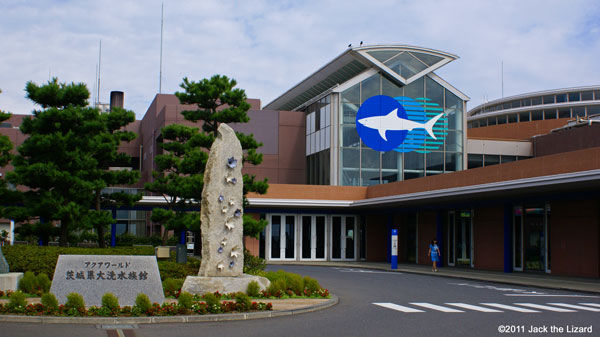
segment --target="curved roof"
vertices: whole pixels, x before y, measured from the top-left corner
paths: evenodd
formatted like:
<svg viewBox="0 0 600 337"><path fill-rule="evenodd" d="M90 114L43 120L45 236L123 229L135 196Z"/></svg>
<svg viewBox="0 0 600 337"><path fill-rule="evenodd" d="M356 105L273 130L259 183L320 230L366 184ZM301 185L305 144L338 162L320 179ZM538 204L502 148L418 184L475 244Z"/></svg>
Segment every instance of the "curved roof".
<svg viewBox="0 0 600 337"><path fill-rule="evenodd" d="M308 101L328 91L370 68L375 67L394 79L401 85L406 85L454 60L459 59L456 55L432 49L405 45L374 45L349 48L336 58L266 105L263 109L278 110L296 110Z"/></svg>

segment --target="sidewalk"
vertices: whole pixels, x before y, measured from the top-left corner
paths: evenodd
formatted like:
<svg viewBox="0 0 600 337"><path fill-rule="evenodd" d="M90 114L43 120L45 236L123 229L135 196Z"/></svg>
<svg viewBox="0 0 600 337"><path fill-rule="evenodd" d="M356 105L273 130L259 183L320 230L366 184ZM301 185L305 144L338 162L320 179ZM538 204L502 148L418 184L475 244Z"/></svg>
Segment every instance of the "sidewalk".
<svg viewBox="0 0 600 337"><path fill-rule="evenodd" d="M600 279L568 277L544 274L524 273L520 272L506 273L494 271L487 271L450 267L442 267L438 268L438 272L432 272L430 266L407 264L399 264L397 270L392 270L389 263L371 262L338 262L304 261L300 262L294 261L275 261L267 265L302 265L369 269L382 270L394 272L420 274L492 282L553 289L568 290L595 293L600 294Z"/></svg>

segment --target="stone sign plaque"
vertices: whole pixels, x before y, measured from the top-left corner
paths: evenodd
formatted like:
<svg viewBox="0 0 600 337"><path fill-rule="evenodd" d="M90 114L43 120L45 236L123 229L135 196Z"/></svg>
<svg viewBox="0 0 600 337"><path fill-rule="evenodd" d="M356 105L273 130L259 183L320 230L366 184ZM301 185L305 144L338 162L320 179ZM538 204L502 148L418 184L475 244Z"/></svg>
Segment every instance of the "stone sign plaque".
<svg viewBox="0 0 600 337"><path fill-rule="evenodd" d="M50 291L57 297L59 303L64 304L69 293L74 292L81 294L85 301L86 306L100 306L102 296L109 292L118 297L120 306L129 306L135 304L135 299L140 292L147 295L151 302L164 303L164 295L156 258L155 256L86 255L59 255Z"/></svg>

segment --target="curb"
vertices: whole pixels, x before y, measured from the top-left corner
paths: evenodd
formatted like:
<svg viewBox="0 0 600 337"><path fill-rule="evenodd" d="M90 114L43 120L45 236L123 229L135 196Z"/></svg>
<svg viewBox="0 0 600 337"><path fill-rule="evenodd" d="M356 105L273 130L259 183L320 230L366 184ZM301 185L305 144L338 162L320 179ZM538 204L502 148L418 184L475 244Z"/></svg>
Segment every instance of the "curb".
<svg viewBox="0 0 600 337"><path fill-rule="evenodd" d="M190 315L182 316L163 316L141 317L72 317L38 316L6 315L0 315L0 322L27 323L58 324L83 324L106 325L125 324L129 325L138 324L188 323L231 321L272 318L276 317L296 315L318 311L334 306L339 303L339 298L331 293L331 298L327 301L311 306L296 309L276 311L268 311L244 313L226 314Z"/></svg>

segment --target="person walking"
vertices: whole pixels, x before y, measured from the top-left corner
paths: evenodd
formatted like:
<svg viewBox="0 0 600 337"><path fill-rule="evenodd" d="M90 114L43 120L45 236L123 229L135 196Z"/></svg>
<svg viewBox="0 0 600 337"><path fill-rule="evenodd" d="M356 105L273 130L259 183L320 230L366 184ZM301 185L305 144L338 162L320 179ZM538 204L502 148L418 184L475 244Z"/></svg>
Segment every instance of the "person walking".
<svg viewBox="0 0 600 337"><path fill-rule="evenodd" d="M439 248L437 244L437 240L433 239L429 247L428 257L429 256L430 256L433 264L432 269L432 271L437 272L437 261L438 263L441 255Z"/></svg>

